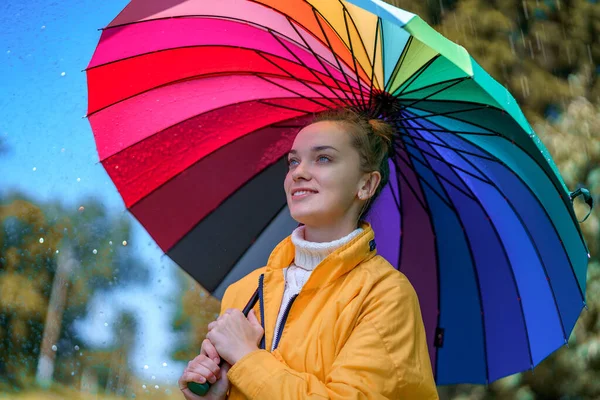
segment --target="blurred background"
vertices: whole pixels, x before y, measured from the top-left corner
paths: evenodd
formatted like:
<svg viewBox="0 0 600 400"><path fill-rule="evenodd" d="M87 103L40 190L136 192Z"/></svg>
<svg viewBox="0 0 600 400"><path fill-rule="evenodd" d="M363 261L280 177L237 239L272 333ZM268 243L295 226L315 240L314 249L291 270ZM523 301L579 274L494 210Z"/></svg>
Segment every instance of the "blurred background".
<svg viewBox="0 0 600 400"><path fill-rule="evenodd" d="M98 161L91 130L85 117L87 100L85 69L104 26L128 3L124 0L72 0L67 2L3 0L0 6L0 251L0 399L55 399L180 398L176 383L185 363L196 355L208 324L218 314L219 304L165 256L134 218L127 213L119 195ZM553 156L569 188L585 185L600 202L600 0L392 0L388 2L419 15L445 36L465 47L490 74L513 93L535 130ZM582 226L591 254L587 284L588 310L584 310L567 344L532 371L508 377L487 386L462 385L438 388L442 399L600 399L600 215L599 206ZM575 204L580 219L586 215L586 205Z"/></svg>

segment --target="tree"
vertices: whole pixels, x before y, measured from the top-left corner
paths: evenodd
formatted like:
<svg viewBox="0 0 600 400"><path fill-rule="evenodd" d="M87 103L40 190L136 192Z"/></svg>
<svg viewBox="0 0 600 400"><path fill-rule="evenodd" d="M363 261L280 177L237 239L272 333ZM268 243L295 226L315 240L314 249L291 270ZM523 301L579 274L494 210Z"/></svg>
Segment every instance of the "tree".
<svg viewBox="0 0 600 400"><path fill-rule="evenodd" d="M88 302L97 290L109 288L136 278L132 270L137 270L141 279L148 276L146 268L133 258L126 245L130 238L130 224L128 219L111 215L102 204L92 198L87 200L75 210L68 210L58 202L37 204L18 194L0 199L0 320L0 380L12 386L20 386L36 371L42 336L58 260L63 244L68 242L79 267L67 281L68 288L62 318L60 335L57 342L51 345L57 356L54 379L66 383L74 382L82 363L81 354L91 352L77 335L73 321L85 315Z"/></svg>

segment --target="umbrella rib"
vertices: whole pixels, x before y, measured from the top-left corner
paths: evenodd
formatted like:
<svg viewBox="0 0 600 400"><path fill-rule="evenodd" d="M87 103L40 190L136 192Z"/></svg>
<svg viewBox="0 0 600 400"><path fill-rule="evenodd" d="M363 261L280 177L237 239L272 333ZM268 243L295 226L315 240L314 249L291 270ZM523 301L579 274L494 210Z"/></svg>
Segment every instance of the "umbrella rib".
<svg viewBox="0 0 600 400"><path fill-rule="evenodd" d="M437 146L451 149L454 151L460 152L472 156L482 159L494 162L501 162L495 158L489 158L485 156L474 153L467 150L457 149L440 143L425 139L421 137L416 137L409 134L405 134L400 136L406 136L410 137L415 140L417 140ZM418 122L414 122L417 123L418 125Z"/></svg>
<svg viewBox="0 0 600 400"><path fill-rule="evenodd" d="M391 74L385 89L388 93L390 91L389 88L396 78L398 73L400 70L404 61L405 60L410 47L413 41L413 36L411 35L407 41L407 42L403 49L399 60L396 64Z"/></svg>
<svg viewBox="0 0 600 400"><path fill-rule="evenodd" d="M135 97L149 92L153 90L180 83L196 79L200 79L224 76L245 76L249 75L254 76L263 75L267 76L282 77L278 75L266 73L259 73L252 71L245 72L241 71L234 72L236 73L228 72L217 72L193 75L160 84L131 95L97 109L85 116L89 117L112 106ZM254 52L261 57L262 53L252 49L247 49ZM177 49L199 47L205 47L203 46L193 46L189 47L182 47ZM159 52L170 51L174 49L160 50ZM347 93L340 86L340 90L345 94ZM134 58L139 56L134 56L123 60ZM224 47L228 47L233 48L233 46L221 46ZM154 54L158 52L148 53L149 54ZM119 62L116 61L109 64ZM278 56L270 55L279 58ZM292 62L291 60L285 60ZM102 65L108 65L107 63ZM328 86L323 83L326 87Z"/></svg>
<svg viewBox="0 0 600 400"><path fill-rule="evenodd" d="M373 97L373 85L375 74L375 69L377 53L379 33L381 28L381 18L378 17L376 27L375 39L373 49L374 47L373 61L371 67L372 67L371 71L370 92L368 108L369 110L372 109ZM383 81L379 85L383 87ZM383 34L381 34L382 40L383 42Z"/></svg>
<svg viewBox="0 0 600 400"><path fill-rule="evenodd" d="M381 18L377 15L377 20L375 32L374 51L372 62L370 61L371 72L370 93L374 92L373 91L373 83L375 76L374 72L376 63L377 45ZM352 23L354 27L360 42L365 53L370 59L369 53L361 35L359 34L359 30L354 19L343 2L340 0L338 0L342 7L345 12L345 18L348 17ZM372 96L370 96L369 101L369 110L371 106L371 100ZM351 36L348 31L348 36L351 42ZM379 84L383 85L383 81Z"/></svg>
<svg viewBox="0 0 600 400"><path fill-rule="evenodd" d="M333 76L329 70L323 63L320 56L316 53L308 43L303 36L292 22L288 16L286 19L292 28L302 40L308 50L319 63L330 78L334 81L336 85L346 98L348 102L352 103L352 99L348 95L345 90L342 89L337 79ZM302 60L294 54L294 55L299 62L308 69L314 74L313 70L304 64ZM327 86L319 77L315 75L323 84L323 85ZM359 88L360 86L360 82L358 82ZM352 92L351 86L349 86L351 90ZM331 91L335 94L333 90Z"/></svg>
<svg viewBox="0 0 600 400"><path fill-rule="evenodd" d="M134 145L141 143L146 140L167 130L179 124L191 120L199 115L194 115L194 116L179 122L178 123L165 128L135 143ZM211 154L215 152L225 148L229 145L235 142L264 128L263 126L238 137L225 145L214 151L209 154ZM186 171L182 170L171 177L156 187L150 192L143 197L146 197L158 189L174 179L182 173ZM133 146L130 146L123 149L100 161L102 163L107 160L126 151ZM280 121L280 123L288 121L292 121L299 118L306 116L304 115L299 115ZM196 164L201 161L204 157L198 160L186 168L186 170L194 166ZM127 207L127 208L131 208L142 200L141 198ZM226 107L228 106L223 106L210 111L215 111ZM283 128L286 126L276 126L279 128Z"/></svg>
<svg viewBox="0 0 600 400"><path fill-rule="evenodd" d="M531 350L531 344L529 336L529 331L524 313L520 292L510 259L508 255L508 251L497 229L496 225L493 221L486 208L478 200L476 202L481 210L485 215L491 226L495 236L501 248L513 282L514 288L518 297L518 301L527 342L529 361L533 369L533 362ZM452 172L458 177L456 178L461 179L460 176L454 171ZM465 184L466 186L473 196L473 194L468 185Z"/></svg>
<svg viewBox="0 0 600 400"><path fill-rule="evenodd" d="M257 100L258 103L278 108L294 111L306 114L310 113L313 111L299 109L294 107L277 104L271 103L267 100Z"/></svg>
<svg viewBox="0 0 600 400"><path fill-rule="evenodd" d="M489 180L485 179L474 174L456 165L451 163L445 159L441 156L438 156L425 150L414 144L409 142L404 142L409 146L416 149L422 153L426 154L432 158L437 160L443 163L452 168L460 171L480 181L489 184L493 184ZM410 135L405 135L410 138L415 138Z"/></svg>
<svg viewBox="0 0 600 400"><path fill-rule="evenodd" d="M345 79L348 86L352 89L352 87L349 82L348 77L341 66L340 61L331 44L329 38L326 33L318 16L319 14L325 21L325 18L320 14L316 8L312 7L314 17L321 30L322 33L332 54L338 65L339 72L343 75ZM353 95L357 104L359 104L359 101L353 89L352 91ZM361 80L358 80L359 89L361 85Z"/></svg>
<svg viewBox="0 0 600 400"><path fill-rule="evenodd" d="M436 60L441 56L438 54L418 69L411 77L407 79L407 83L404 88L404 89L399 92L395 97L400 98L404 94L409 93L423 89L432 86L434 86L441 83L451 81L449 80L443 81L439 81L434 84L427 85L423 87L406 92L404 90L414 83L418 77L422 75L433 63Z"/></svg>
<svg viewBox="0 0 600 400"><path fill-rule="evenodd" d="M360 81L360 75L359 77L357 62L356 57L354 52L354 48L351 36L347 18L347 11L343 5L342 3L343 10L344 22L349 43L350 48L350 52L352 56L352 59L354 67L354 71L356 75L357 81L361 82ZM362 90L360 93L363 105L363 107L366 107L366 105L363 93L362 94Z"/></svg>
<svg viewBox="0 0 600 400"><path fill-rule="evenodd" d="M399 155L396 150L395 156L410 168L418 179L416 181L421 181L425 183L450 209L456 211L454 206L450 203L440 194L431 185L420 173L418 173L411 163L403 157ZM398 167L395 169L400 173L418 201L426 212L430 215L430 210L419 198L419 197L409 181L402 172L400 168ZM409 156L410 157L409 151L406 151Z"/></svg>
<svg viewBox="0 0 600 400"><path fill-rule="evenodd" d="M423 101L425 101L434 96L444 91L461 83L468 78L460 78L451 84L424 97L420 98L419 98L412 103L407 105L401 105L404 107L400 110L404 110L417 104Z"/></svg>
<svg viewBox="0 0 600 400"><path fill-rule="evenodd" d="M405 121L417 119L423 119L436 116L444 116L449 115L466 112L475 111L482 109L489 108L485 106L477 106L479 107L475 107L467 109L456 110L437 113L433 113L426 115L420 116L418 115L414 117L402 118L402 121ZM429 110L425 110L423 111L427 111Z"/></svg>
<svg viewBox="0 0 600 400"><path fill-rule="evenodd" d="M516 146L536 164L548 178L552 184L554 188L558 193L563 201L565 208L576 224L576 221L573 209L570 204L568 198L564 196L564 191L560 183L553 175L548 173L546 168L541 164L527 151L523 147L519 142L510 139L501 133L489 128L470 121L466 121L455 116L449 116L448 118L480 128L489 130L505 140L509 141ZM490 105L486 105L485 107L499 112L506 113L506 111ZM582 232L577 223L576 228L581 241L585 243ZM475 104L471 102L452 101L455 103L472 104ZM433 121L427 120L427 121L436 126L440 127L441 126ZM429 112L429 110L424 110L418 107L412 107L417 109ZM584 299L583 293L580 287L580 293ZM430 100L428 101L436 102L436 100ZM473 111L471 110L462 110L465 111ZM474 146L479 147L473 144Z"/></svg>
<svg viewBox="0 0 600 400"><path fill-rule="evenodd" d="M459 191L464 195L477 203L477 199L471 194L466 193L465 191L447 178L440 174L433 168L418 158L412 157L416 161L417 161L426 168L431 171L433 175L442 179ZM436 192L439 197L443 199L443 197L434 189L430 185L425 177L421 174L414 170L416 175L422 180L426 182L432 191ZM408 164L407 160L406 160L399 156L403 161ZM421 150L416 146L414 147L418 150ZM407 150L407 152L410 157L410 154ZM451 209L451 206L447 203ZM413 165L415 163L410 163Z"/></svg>
<svg viewBox="0 0 600 400"><path fill-rule="evenodd" d="M548 274L546 266L541 256L540 250L533 239L533 236L509 197L505 196L504 191L499 188L493 181L488 182L495 188L497 192L501 194L517 217L521 225L524 229L527 235L539 261L543 269L545 277L553 299L557 315L559 319L562 332L565 342L568 340L563 323L563 319L558 306L558 302ZM456 154L480 173L483 174L479 168L467 158L462 155L463 154ZM443 141L439 136L437 139ZM438 136L432 133L433 136Z"/></svg>
<svg viewBox="0 0 600 400"><path fill-rule="evenodd" d="M315 88L309 85L304 81L294 76L283 68L267 58L264 54L257 52L257 54L270 63L285 73L291 78L302 84L322 97L327 99L327 96L320 92ZM327 89L336 97L341 100L341 98L330 88L320 79L317 76L317 78L323 85Z"/></svg>
<svg viewBox="0 0 600 400"><path fill-rule="evenodd" d="M331 108L326 105L319 102L313 98L302 95L302 94L298 93L291 89L272 81L266 78L265 76L257 75L257 77L283 89L297 96L306 100L311 101L321 106L330 109L328 108Z"/></svg>
<svg viewBox="0 0 600 400"><path fill-rule="evenodd" d="M475 259L466 228L458 212L454 206L450 207L454 212L457 218L457 220L462 229L463 235L465 239L465 243L469 253L469 257L471 261L471 265L478 294L478 301L481 314L481 322L483 335L483 353L486 377L486 382L489 382L489 374L487 344L487 339L484 307L482 297L482 292L479 280L479 274L477 268ZM446 189L442 183L438 181L443 192L450 198ZM441 314L441 308L440 310L440 316ZM436 370L437 368L437 362L436 364Z"/></svg>
<svg viewBox="0 0 600 400"><path fill-rule="evenodd" d="M423 183L427 183L430 188L441 200L445 202L443 197L441 197L425 180L417 179L418 183L425 202L427 202L427 207L425 210L428 216L429 223L434 240L433 247L434 245L435 263L436 272L437 300L436 331L440 327L441 309L440 270L440 263L439 250L437 244L437 234L435 226L433 222L433 212L430 207L423 187ZM405 147L407 143L403 141L404 146L404 150L408 157L410 162L407 164L416 175L416 169L411 161L417 159L416 157L412 157ZM436 362L433 367L436 378L438 374L438 358L439 348L436 348ZM400 270L402 251L402 246L399 251L398 262L398 270ZM401 224L404 219L401 213ZM401 156L400 158L406 163L406 161ZM400 156L397 152L395 156ZM391 190L393 194L393 188L390 187ZM450 209L454 209L451 205ZM407 182L410 188L410 183ZM399 183L398 186L400 188ZM456 213L455 208L454 211Z"/></svg>
<svg viewBox="0 0 600 400"><path fill-rule="evenodd" d="M448 83L460 83L465 80L469 80L472 78L468 77L464 77L454 78L442 81L439 81L433 84L427 85L408 91L400 93L396 96L399 100L403 101L407 101L412 99L409 97L404 97L407 95L419 92L421 91ZM434 93L435 94L439 93L450 88L455 85L449 85ZM423 98L417 96L417 100ZM437 100L440 101L449 101L447 100Z"/></svg>

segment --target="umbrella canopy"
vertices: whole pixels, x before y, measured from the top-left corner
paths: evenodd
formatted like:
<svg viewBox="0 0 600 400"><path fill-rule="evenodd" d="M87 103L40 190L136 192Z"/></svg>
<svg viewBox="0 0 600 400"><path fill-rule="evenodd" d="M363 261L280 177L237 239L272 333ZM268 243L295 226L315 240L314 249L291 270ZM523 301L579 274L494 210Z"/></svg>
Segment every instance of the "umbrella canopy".
<svg viewBox="0 0 600 400"><path fill-rule="evenodd" d="M584 305L588 254L566 188L548 152L533 131L512 96L474 61L465 49L444 38L415 15L374 0L218 0L133 0L104 30L87 71L89 90L89 117L101 161L131 211L161 247L176 262L217 297L229 284L265 263L271 249L297 225L288 214L282 183L287 170L285 158L298 130L320 111L347 106L388 120L397 127L390 181L368 215L376 232L379 252L410 279L419 296L437 383L485 383L532 367L565 343Z"/></svg>

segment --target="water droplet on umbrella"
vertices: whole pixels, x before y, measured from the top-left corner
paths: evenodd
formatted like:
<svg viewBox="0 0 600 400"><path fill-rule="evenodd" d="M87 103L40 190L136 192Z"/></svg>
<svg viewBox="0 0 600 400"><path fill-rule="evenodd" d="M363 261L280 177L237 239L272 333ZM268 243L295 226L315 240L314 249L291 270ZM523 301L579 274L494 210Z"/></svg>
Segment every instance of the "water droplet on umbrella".
<svg viewBox="0 0 600 400"><path fill-rule="evenodd" d="M81 180L82 179L78 177L77 180L77 182L80 182Z"/></svg>
<svg viewBox="0 0 600 400"><path fill-rule="evenodd" d="M59 254L59 250L56 250L56 254Z"/></svg>
<svg viewBox="0 0 600 400"><path fill-rule="evenodd" d="M166 367L167 365L166 361L165 363L164 361L162 364L163 367Z"/></svg>
<svg viewBox="0 0 600 400"><path fill-rule="evenodd" d="M12 52L9 50L7 50L7 54L10 54Z"/></svg>
<svg viewBox="0 0 600 400"><path fill-rule="evenodd" d="M114 243L111 241L109 241L109 245L112 245Z"/></svg>
<svg viewBox="0 0 600 400"><path fill-rule="evenodd" d="M84 211L85 207L84 209L84 206L80 206L78 210L79 211L81 212Z"/></svg>
<svg viewBox="0 0 600 400"><path fill-rule="evenodd" d="M35 167L33 167L32 170L35 171L38 169Z"/></svg>
<svg viewBox="0 0 600 400"><path fill-rule="evenodd" d="M123 246L127 246L127 241L124 240L122 243Z"/></svg>
<svg viewBox="0 0 600 400"><path fill-rule="evenodd" d="M78 345L75 345L74 348L74 350L78 351L80 349Z"/></svg>
<svg viewBox="0 0 600 400"><path fill-rule="evenodd" d="M75 374L74 370L73 372L72 370L71 375L74 376Z"/></svg>
<svg viewBox="0 0 600 400"><path fill-rule="evenodd" d="M157 379L156 378L154 375L150 378L153 380Z"/></svg>
<svg viewBox="0 0 600 400"><path fill-rule="evenodd" d="M155 389L159 389L159 385L155 385Z"/></svg>
<svg viewBox="0 0 600 400"><path fill-rule="evenodd" d="M57 346L56 345L52 345L52 347L51 347L53 351L57 351Z"/></svg>
<svg viewBox="0 0 600 400"><path fill-rule="evenodd" d="M146 389L146 385L144 383L142 386L143 389Z"/></svg>
<svg viewBox="0 0 600 400"><path fill-rule="evenodd" d="M148 370L147 369L150 367L148 365L144 365L144 369Z"/></svg>
<svg viewBox="0 0 600 400"><path fill-rule="evenodd" d="M45 24L44 26L43 24L41 27L42 30L46 28Z"/></svg>
<svg viewBox="0 0 600 400"><path fill-rule="evenodd" d="M106 323L105 321L104 326L107 327L108 325L107 321Z"/></svg>
<svg viewBox="0 0 600 400"><path fill-rule="evenodd" d="M97 249L93 249L93 254L97 254Z"/></svg>
<svg viewBox="0 0 600 400"><path fill-rule="evenodd" d="M67 74L65 72L61 72L61 76L65 77L64 76Z"/></svg>
<svg viewBox="0 0 600 400"><path fill-rule="evenodd" d="M40 238L39 241L39 243L44 243L44 238Z"/></svg>

